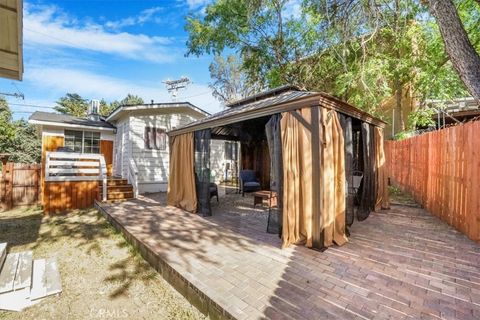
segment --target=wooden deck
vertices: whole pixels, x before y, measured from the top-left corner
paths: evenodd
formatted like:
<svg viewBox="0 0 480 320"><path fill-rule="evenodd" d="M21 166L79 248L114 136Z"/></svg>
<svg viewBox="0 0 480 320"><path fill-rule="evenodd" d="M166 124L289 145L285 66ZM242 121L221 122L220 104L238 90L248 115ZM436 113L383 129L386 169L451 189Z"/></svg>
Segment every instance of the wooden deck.
<svg viewBox="0 0 480 320"><path fill-rule="evenodd" d="M342 247L332 247L322 253L297 246L281 250L278 236L266 233L266 214L261 208L253 209L253 198L228 195L221 197L219 206L213 200L214 217L204 218L165 205L164 195L158 194L118 204L98 204L103 213L165 278L203 312L214 318L257 319L261 318L284 319L480 319L480 246L438 219L419 208L395 206L391 210L372 214L365 222L355 222L351 232L350 242Z"/></svg>

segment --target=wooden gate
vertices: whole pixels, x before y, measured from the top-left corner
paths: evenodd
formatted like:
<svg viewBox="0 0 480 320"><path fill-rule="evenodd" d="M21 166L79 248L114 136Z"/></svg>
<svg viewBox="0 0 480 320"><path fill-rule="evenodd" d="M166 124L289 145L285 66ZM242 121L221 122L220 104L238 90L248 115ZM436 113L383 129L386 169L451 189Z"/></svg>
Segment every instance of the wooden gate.
<svg viewBox="0 0 480 320"><path fill-rule="evenodd" d="M8 162L2 168L2 172L0 176L0 192L1 208L4 210L8 210L16 206L29 205L35 205L39 203L41 166L40 164L28 164L14 163Z"/></svg>

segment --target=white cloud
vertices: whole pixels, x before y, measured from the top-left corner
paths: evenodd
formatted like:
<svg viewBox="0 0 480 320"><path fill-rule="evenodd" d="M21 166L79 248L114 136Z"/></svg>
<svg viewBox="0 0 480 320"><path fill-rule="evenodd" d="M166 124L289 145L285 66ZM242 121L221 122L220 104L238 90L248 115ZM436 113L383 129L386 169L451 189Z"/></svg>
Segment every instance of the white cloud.
<svg viewBox="0 0 480 320"><path fill-rule="evenodd" d="M25 82L35 83L37 88L43 88L51 94L57 97L63 96L67 92L74 92L79 94L85 98L91 99L95 98L99 99L103 98L109 101L122 99L129 93L135 94L141 96L147 103L152 99L157 102L167 102L171 100L161 80L143 83L134 79L126 80L106 76L83 70L49 67L35 67L25 74ZM194 83L189 86L186 91L180 93L178 101L188 101L201 108L209 112L214 113L220 111L220 103L211 95L211 91L208 86Z"/></svg>
<svg viewBox="0 0 480 320"><path fill-rule="evenodd" d="M152 8L146 9L140 12L140 14L115 21L108 21L105 23L105 27L116 30L125 27L137 25L141 25L149 21L154 20L155 14L163 10L161 7L154 7Z"/></svg>
<svg viewBox="0 0 480 320"><path fill-rule="evenodd" d="M94 23L80 23L77 19L66 14L57 7L53 6L38 6L26 5L24 12L24 41L25 45L30 45L58 47L64 47L116 55L132 59L143 60L158 63L171 62L175 59L176 51L172 46L172 39L166 37L154 36L150 36L143 34L135 34L124 32L112 32L108 31L101 25ZM136 21L143 21L154 14L156 9L152 8L141 16L131 19L136 19Z"/></svg>
<svg viewBox="0 0 480 320"><path fill-rule="evenodd" d="M187 0L186 2L190 10L198 9L199 8L204 7L212 2L212 0Z"/></svg>
<svg viewBox="0 0 480 320"><path fill-rule="evenodd" d="M287 18L291 18L296 19L300 18L302 13L302 5L301 0L290 0L286 2L284 10L284 13Z"/></svg>

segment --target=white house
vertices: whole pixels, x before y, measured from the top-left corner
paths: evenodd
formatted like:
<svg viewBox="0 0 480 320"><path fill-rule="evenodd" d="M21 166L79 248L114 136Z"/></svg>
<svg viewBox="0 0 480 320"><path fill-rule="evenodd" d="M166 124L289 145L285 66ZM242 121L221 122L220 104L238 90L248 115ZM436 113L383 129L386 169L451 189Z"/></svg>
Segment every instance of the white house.
<svg viewBox="0 0 480 320"><path fill-rule="evenodd" d="M69 115L36 111L30 116L29 123L36 126L42 137L42 167L45 167L45 158L46 152L59 151L67 151L79 153L98 153L104 156L109 176L128 180L129 183L135 186L134 190L139 193L162 192L167 190L169 167L169 144L167 132L209 115L207 112L188 102L175 102L171 103L156 103L121 106L114 110L107 118L103 118L96 114L96 109L90 106L88 118L80 118ZM212 165L215 182L220 181L223 176L224 166L223 161L216 160ZM219 153L223 152L224 141L212 141L212 145ZM131 197L131 189L123 197Z"/></svg>
<svg viewBox="0 0 480 320"><path fill-rule="evenodd" d="M125 178L135 169L138 173L138 193L166 191L168 182L169 164L169 144L166 132L207 116L208 113L188 102L175 102L173 103L161 103L121 106L116 109L106 118L107 122L113 124L116 128L113 157L113 175Z"/></svg>

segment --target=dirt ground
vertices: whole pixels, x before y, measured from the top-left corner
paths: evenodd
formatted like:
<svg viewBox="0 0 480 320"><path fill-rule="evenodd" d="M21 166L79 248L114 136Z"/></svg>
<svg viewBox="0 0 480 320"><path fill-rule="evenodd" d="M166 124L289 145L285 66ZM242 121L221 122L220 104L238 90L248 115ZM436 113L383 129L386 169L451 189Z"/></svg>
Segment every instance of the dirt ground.
<svg viewBox="0 0 480 320"><path fill-rule="evenodd" d="M39 209L17 209L7 212L0 212L0 242L8 242L9 252L32 250L35 259L56 256L62 280L63 292L58 296L51 296L38 304L19 313L0 311L0 319L204 319L204 316L176 291L128 245L121 235L116 232L95 209L56 216L44 216Z"/></svg>

